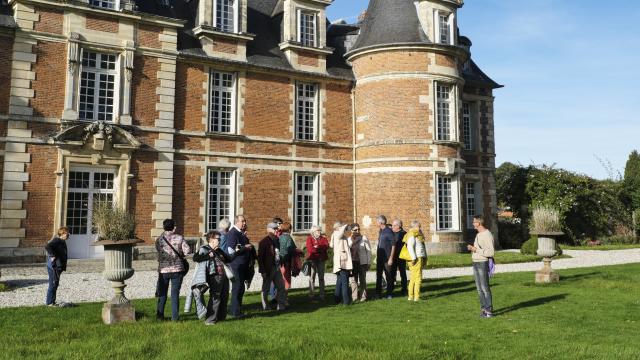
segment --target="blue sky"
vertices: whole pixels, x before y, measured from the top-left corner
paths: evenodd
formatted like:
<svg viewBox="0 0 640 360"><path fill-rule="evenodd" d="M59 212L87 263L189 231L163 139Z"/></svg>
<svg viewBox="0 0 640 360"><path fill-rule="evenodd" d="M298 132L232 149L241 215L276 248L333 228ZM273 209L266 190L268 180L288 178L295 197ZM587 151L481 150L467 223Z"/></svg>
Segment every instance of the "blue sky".
<svg viewBox="0 0 640 360"><path fill-rule="evenodd" d="M467 0L458 14L461 33L473 41L472 55L476 63L490 76L505 87L496 91L495 121L497 164L507 161L523 164L548 164L600 178L608 178L610 174L601 164L600 160L611 163L613 170L623 172L629 153L635 149L640 150L640 61L640 0L623 0L615 2L615 6L592 0ZM357 15L368 5L368 0L335 0L328 10L329 20L344 18L350 22L356 21Z"/></svg>

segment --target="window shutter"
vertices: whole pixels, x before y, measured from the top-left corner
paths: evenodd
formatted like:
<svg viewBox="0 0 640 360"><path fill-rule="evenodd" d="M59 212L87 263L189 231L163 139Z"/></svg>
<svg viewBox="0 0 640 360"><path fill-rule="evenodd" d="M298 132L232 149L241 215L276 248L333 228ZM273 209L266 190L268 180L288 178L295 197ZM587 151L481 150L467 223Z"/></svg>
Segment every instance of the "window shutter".
<svg viewBox="0 0 640 360"><path fill-rule="evenodd" d="M455 27L456 29L455 22L455 16L453 12L452 14L450 14L448 19L450 32L449 41L450 45L455 45Z"/></svg>
<svg viewBox="0 0 640 360"><path fill-rule="evenodd" d="M212 3L212 24L213 28L216 28L217 26L217 0L213 0Z"/></svg>
<svg viewBox="0 0 640 360"><path fill-rule="evenodd" d="M296 29L297 42L301 42L302 38L301 39L302 21L301 16L302 18L301 10L299 9L296 10L296 15L297 19L296 20L297 24Z"/></svg>

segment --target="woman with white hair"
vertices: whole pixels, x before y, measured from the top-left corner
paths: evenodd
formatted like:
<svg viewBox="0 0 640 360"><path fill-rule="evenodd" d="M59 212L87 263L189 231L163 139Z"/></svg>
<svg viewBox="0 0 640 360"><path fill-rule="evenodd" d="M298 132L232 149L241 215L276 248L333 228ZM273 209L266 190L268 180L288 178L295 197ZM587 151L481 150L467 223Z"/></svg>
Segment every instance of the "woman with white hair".
<svg viewBox="0 0 640 360"><path fill-rule="evenodd" d="M347 225L342 225L332 234L331 241L329 245L333 250L333 273L335 273L337 277L335 292L335 300L337 304L349 305L351 302L351 293L349 290L349 275L353 267L353 262L351 252L351 242L349 239L351 236L351 231L347 229Z"/></svg>
<svg viewBox="0 0 640 360"><path fill-rule="evenodd" d="M309 297L314 298L315 287L314 289L316 274L318 278L320 300L324 300L325 292L324 271L325 273L325 263L328 257L327 255L327 251L329 247L329 243L326 237L322 235L319 227L315 225L310 228L310 233L306 240L307 258L311 265L311 272L309 278Z"/></svg>
<svg viewBox="0 0 640 360"><path fill-rule="evenodd" d="M408 255L403 258L409 263L410 277L408 292L408 301L420 301L420 291L422 280L422 269L426 264L427 256L426 251L425 238L422 232L420 223L416 220L411 222L411 229L408 231L403 240L406 244L408 252Z"/></svg>

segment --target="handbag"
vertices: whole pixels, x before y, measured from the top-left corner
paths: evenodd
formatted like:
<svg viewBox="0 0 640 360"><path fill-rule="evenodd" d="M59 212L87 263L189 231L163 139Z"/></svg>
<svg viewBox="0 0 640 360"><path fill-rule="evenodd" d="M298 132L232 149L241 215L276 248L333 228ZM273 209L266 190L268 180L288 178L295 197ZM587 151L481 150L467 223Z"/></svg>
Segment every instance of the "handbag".
<svg viewBox="0 0 640 360"><path fill-rule="evenodd" d="M187 274L189 270L189 264L185 256L180 254L163 235L163 239L178 256L181 260L182 264L184 270L180 273L184 275L183 276Z"/></svg>
<svg viewBox="0 0 640 360"><path fill-rule="evenodd" d="M407 243L404 243L404 244L399 254L399 258L408 261L412 261L410 254L408 250Z"/></svg>
<svg viewBox="0 0 640 360"><path fill-rule="evenodd" d="M232 270L230 266L223 262L222 265L224 269L225 274L228 280L233 280L235 277L235 275Z"/></svg>
<svg viewBox="0 0 640 360"><path fill-rule="evenodd" d="M302 267L302 274L306 276L310 276L311 272L311 262L309 261L305 261Z"/></svg>

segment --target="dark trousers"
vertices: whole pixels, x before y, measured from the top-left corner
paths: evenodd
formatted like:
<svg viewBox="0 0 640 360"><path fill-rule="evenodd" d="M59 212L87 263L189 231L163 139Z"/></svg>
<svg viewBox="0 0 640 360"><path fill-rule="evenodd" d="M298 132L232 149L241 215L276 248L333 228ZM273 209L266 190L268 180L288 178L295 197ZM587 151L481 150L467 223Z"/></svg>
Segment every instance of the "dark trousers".
<svg viewBox="0 0 640 360"><path fill-rule="evenodd" d="M346 270L340 270L337 274L337 280L335 290L335 296L336 302L340 302L344 305L349 305L351 302L351 293L349 287L349 277L350 271Z"/></svg>
<svg viewBox="0 0 640 360"><path fill-rule="evenodd" d="M46 296L46 305L55 304L57 291L59 284L61 272L59 269L53 269L48 259L47 261L48 283L48 288Z"/></svg>
<svg viewBox="0 0 640 360"><path fill-rule="evenodd" d="M224 320L227 315L227 304L229 296L229 282L225 276L221 275L216 275L214 276L208 276L207 282L209 286L210 295L207 307L207 315L206 323L215 323Z"/></svg>
<svg viewBox="0 0 640 360"><path fill-rule="evenodd" d="M395 258L392 272L393 272L392 277L395 282L397 272L399 272L401 280L401 290L403 294L407 294L407 287L408 281L407 283L406 265L406 261L402 259L396 259Z"/></svg>
<svg viewBox="0 0 640 360"><path fill-rule="evenodd" d="M388 258L386 253L383 249L377 248L376 273L376 296L382 297L382 277L384 273L386 281L386 296L391 296L392 294L394 283L394 277L391 276L391 272L387 264Z"/></svg>
<svg viewBox="0 0 640 360"><path fill-rule="evenodd" d="M167 300L167 296L169 285L171 283L171 298L172 320L176 321L179 320L179 300L180 290L183 279L183 273L173 272L175 273L166 273L160 274L157 285L158 287L156 293L158 297L157 310L157 317L164 317L164 311Z"/></svg>
<svg viewBox="0 0 640 360"><path fill-rule="evenodd" d="M245 290L245 281L247 272L246 270L246 266L233 267L232 270L235 276L232 281L231 298L231 315L236 316L240 316L243 297Z"/></svg>

